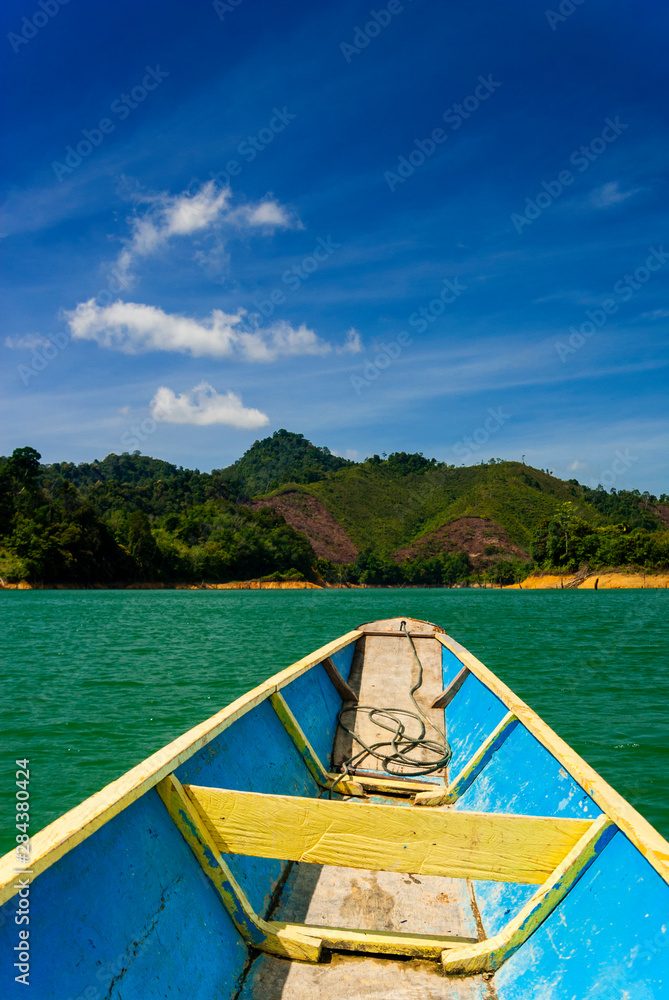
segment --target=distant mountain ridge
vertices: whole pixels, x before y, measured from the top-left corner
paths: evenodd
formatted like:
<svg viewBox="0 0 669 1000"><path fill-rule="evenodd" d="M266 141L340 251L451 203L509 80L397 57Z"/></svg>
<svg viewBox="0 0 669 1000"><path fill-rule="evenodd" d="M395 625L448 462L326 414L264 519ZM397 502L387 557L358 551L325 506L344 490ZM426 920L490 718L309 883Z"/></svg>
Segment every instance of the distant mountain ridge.
<svg viewBox="0 0 669 1000"><path fill-rule="evenodd" d="M283 430L254 444L237 464L220 471L224 482L234 483L244 496L257 497L258 469L264 469L265 480L275 483L261 494L263 505L271 504L289 520L290 507L299 508L299 494L314 497L344 530L358 551L371 546L389 554L411 546L461 518L489 519L508 536L509 549L518 548L529 554L532 537L544 520L551 518L563 503L571 503L575 515L596 526L619 520L650 530L661 529L669 524L669 496L664 504L655 498L646 498L638 491L607 492L582 486L576 480L564 481L544 471L517 462L495 459L472 466L452 466L419 454L393 453L383 458L375 455L360 463L338 459L326 449L318 449L300 436ZM290 456L306 444L310 446L309 478L301 459L293 465Z"/></svg>
<svg viewBox="0 0 669 1000"><path fill-rule="evenodd" d="M120 579L225 581L274 574L377 583L419 583L443 585L457 581L521 578L529 566L575 568L582 564L669 566L669 496L589 488L517 462L495 459L460 468L417 454L398 452L354 462L311 443L302 435L283 429L256 443L233 465L204 474L136 453L111 454L99 462L42 464L33 448L17 449L11 458L0 459L0 577L91 582Z"/></svg>

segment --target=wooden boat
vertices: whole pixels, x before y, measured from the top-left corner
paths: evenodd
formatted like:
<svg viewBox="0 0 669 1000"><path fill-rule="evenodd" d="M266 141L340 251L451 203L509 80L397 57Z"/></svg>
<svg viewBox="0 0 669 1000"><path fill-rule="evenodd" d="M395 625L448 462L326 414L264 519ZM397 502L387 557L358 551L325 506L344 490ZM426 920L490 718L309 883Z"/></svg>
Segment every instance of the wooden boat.
<svg viewBox="0 0 669 1000"><path fill-rule="evenodd" d="M476 658L436 625L400 618L365 624L298 661L142 763L33 837L29 854L10 853L0 863L0 995L64 1000L150 1000L167 997L194 1000L311 1000L484 998L502 1000L651 1000L669 995L669 843ZM388 739L387 716L370 713L363 705L418 711L402 719L425 774L405 764L406 744L381 752L387 763L358 754L362 746L337 722L341 708L348 709L346 727L369 745ZM434 770L444 725L452 755L447 766ZM433 733L433 745L419 739L421 726ZM423 677L413 706L408 691Z"/></svg>

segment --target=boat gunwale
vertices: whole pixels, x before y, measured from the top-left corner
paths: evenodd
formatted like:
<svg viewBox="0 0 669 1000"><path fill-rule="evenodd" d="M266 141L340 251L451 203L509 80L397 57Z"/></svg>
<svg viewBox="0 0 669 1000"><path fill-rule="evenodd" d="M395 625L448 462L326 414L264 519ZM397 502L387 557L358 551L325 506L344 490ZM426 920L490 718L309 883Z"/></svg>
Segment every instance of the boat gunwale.
<svg viewBox="0 0 669 1000"><path fill-rule="evenodd" d="M203 722L189 730L39 831L31 840L31 860L22 867L17 862L15 848L0 858L0 906L17 894L21 886L12 884L23 874L30 873L31 881L139 798L180 765L209 743L238 719L331 655L360 638L375 634L364 630L375 623L364 623L275 674ZM487 667L463 646L436 626L432 637L452 653L491 691L512 711L529 731L556 759L637 848L665 882L669 883L669 844L650 823L563 740L521 699Z"/></svg>
<svg viewBox="0 0 669 1000"><path fill-rule="evenodd" d="M0 907L17 894L22 886L14 884L22 874L29 874L31 881L138 799L237 720L294 680L363 635L359 629L354 629L283 669L235 700L210 718L192 728L44 827L30 841L31 851L29 863L20 866L14 848L0 858Z"/></svg>
<svg viewBox="0 0 669 1000"><path fill-rule="evenodd" d="M461 661L519 720L567 771L577 784L584 790L640 852L665 882L669 883L669 843L644 817L568 744L533 710L487 667L455 639L444 633L436 633L435 638Z"/></svg>

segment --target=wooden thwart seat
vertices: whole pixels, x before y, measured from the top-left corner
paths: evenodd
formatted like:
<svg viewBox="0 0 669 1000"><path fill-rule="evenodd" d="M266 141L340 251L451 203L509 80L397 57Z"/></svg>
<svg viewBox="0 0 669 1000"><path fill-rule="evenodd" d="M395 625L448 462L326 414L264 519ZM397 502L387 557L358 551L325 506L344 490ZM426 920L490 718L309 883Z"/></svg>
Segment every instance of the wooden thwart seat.
<svg viewBox="0 0 669 1000"><path fill-rule="evenodd" d="M472 974L495 969L532 934L586 870L617 829L605 815L595 821L549 817L507 816L270 795L188 785L182 786L172 773L156 786L170 814L213 885L245 942L261 951L303 961L317 962L323 949L438 959L447 973ZM532 898L498 935L488 940L320 926L265 920L255 913L223 856L229 853L360 868L541 884Z"/></svg>
<svg viewBox="0 0 669 1000"><path fill-rule="evenodd" d="M358 868L530 884L543 882L591 826L592 820L458 812L450 810L429 810L408 806L335 801L185 785L184 790L220 852Z"/></svg>

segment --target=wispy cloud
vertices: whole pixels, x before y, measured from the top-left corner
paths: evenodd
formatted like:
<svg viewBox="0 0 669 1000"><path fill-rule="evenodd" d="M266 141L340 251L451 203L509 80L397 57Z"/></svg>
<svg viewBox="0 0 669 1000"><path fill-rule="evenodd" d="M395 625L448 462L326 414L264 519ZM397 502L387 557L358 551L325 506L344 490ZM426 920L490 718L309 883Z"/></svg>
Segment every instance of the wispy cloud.
<svg viewBox="0 0 669 1000"><path fill-rule="evenodd" d="M669 309L664 308L660 308L651 311L642 313L642 318L650 319L652 320L669 318Z"/></svg>
<svg viewBox="0 0 669 1000"><path fill-rule="evenodd" d="M348 331L344 343L335 349L338 354L350 353L355 354L363 352L363 344L359 333L355 328L351 327Z"/></svg>
<svg viewBox="0 0 669 1000"><path fill-rule="evenodd" d="M232 192L229 187L218 188L213 180L201 186L195 193L184 192L173 196L165 192L155 195L143 195L137 198L137 202L145 206L143 213L128 218L131 233L117 259L116 266L121 275L128 280L138 258L147 257L162 251L173 238L205 233L214 230L219 230L225 225L229 230L261 228L272 231L277 228L298 228L302 225L294 214L269 195L258 202L231 207Z"/></svg>
<svg viewBox="0 0 669 1000"><path fill-rule="evenodd" d="M74 339L96 341L101 347L133 355L154 351L164 351L189 354L195 357L233 358L254 362L270 362L281 356L302 355L322 355L330 352L333 348L303 324L296 328L284 321L278 321L266 327L249 331L242 326L244 309L230 315L216 309L202 320L165 312L157 307L139 303L117 301L108 306L99 306L93 298L64 313Z"/></svg>
<svg viewBox="0 0 669 1000"><path fill-rule="evenodd" d="M39 334L26 334L28 335L7 336L4 341L4 345L9 348L15 350L19 350L24 349L33 350L38 348L47 346L50 342L47 338Z"/></svg>
<svg viewBox="0 0 669 1000"><path fill-rule="evenodd" d="M621 203L638 192L640 188L635 188L627 190L621 190L619 181L615 181L607 183L593 191L590 197L593 204L599 208L606 208Z"/></svg>
<svg viewBox="0 0 669 1000"><path fill-rule="evenodd" d="M258 409L244 407L240 396L232 392L219 393L204 379L190 391L178 394L163 385L158 389L150 403L151 414L154 419L174 424L184 424L200 426L223 424L240 429L255 429L265 426L269 423L269 417Z"/></svg>

